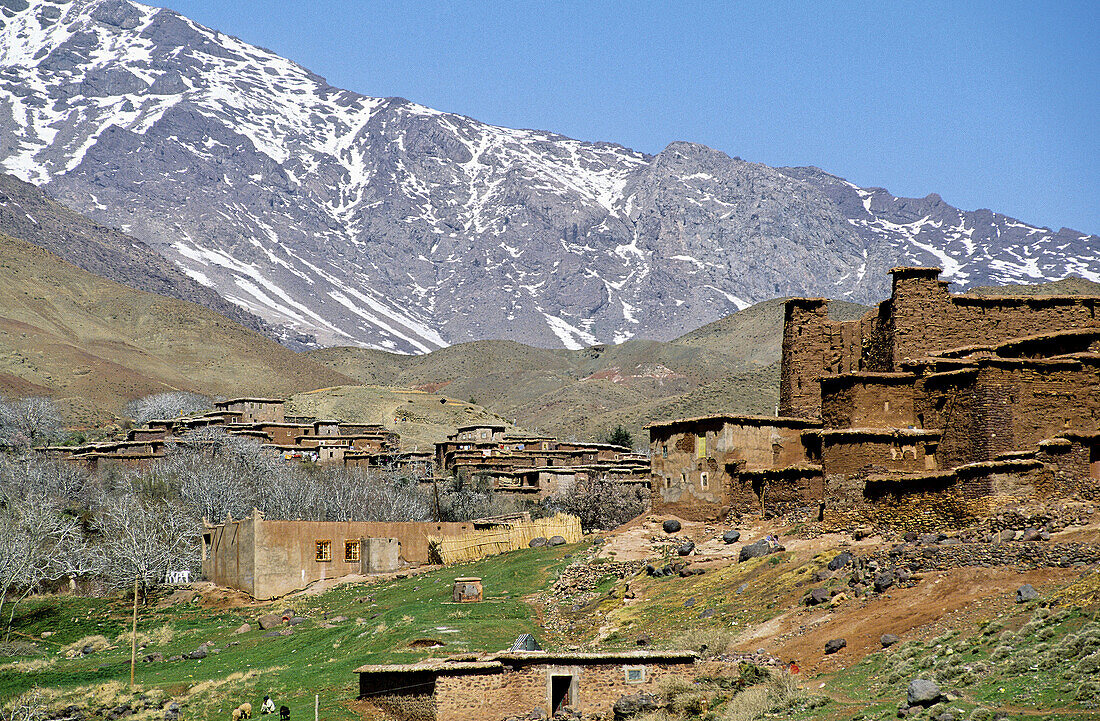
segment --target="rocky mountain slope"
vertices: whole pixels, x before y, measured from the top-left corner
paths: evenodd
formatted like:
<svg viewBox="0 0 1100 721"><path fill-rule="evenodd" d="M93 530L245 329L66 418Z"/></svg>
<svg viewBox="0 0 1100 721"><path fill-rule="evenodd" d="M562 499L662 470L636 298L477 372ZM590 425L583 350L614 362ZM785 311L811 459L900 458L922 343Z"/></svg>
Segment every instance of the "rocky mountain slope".
<svg viewBox="0 0 1100 721"><path fill-rule="evenodd" d="M92 221L49 198L41 189L7 174L0 174L0 232L38 246L91 273L133 288L203 305L250 329L266 335L292 348L303 348L316 344L313 336L270 325L242 307L226 301L213 290L200 284L180 271L173 263L137 239Z"/></svg>
<svg viewBox="0 0 1100 721"><path fill-rule="evenodd" d="M69 424L96 424L110 419L128 400L174 389L211 395L287 395L324 386L350 383L349 379L199 305L133 289L82 270L42 248L0 233L0 397L46 395L57 398Z"/></svg>
<svg viewBox="0 0 1100 721"><path fill-rule="evenodd" d="M462 341L506 337L533 345L573 348L634 338L669 339L756 302L783 295L825 295L864 303L885 296L886 269L897 264L941 264L960 285L1033 282L1072 274L1100 280L1100 239L1073 231L1037 228L989 211L961 212L933 195L923 199L896 198L882 189L863 189L814 168L770 168L689 143L673 143L655 157L609 143L585 143L548 132L495 127L395 98L373 98L332 87L323 78L273 53L201 26L177 14L124 0L3 0L0 12L0 167L46 188L64 204L144 241L194 280L267 321L316 335L323 345L355 345L419 353Z"/></svg>

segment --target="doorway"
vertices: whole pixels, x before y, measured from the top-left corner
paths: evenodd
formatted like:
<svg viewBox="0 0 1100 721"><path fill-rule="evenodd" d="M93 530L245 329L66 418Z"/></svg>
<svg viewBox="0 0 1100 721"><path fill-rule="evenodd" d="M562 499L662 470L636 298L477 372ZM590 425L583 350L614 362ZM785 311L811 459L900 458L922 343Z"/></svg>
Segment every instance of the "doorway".
<svg viewBox="0 0 1100 721"><path fill-rule="evenodd" d="M571 675L551 675L551 715L555 715L564 709L565 706L570 706L575 704L575 678Z"/></svg>

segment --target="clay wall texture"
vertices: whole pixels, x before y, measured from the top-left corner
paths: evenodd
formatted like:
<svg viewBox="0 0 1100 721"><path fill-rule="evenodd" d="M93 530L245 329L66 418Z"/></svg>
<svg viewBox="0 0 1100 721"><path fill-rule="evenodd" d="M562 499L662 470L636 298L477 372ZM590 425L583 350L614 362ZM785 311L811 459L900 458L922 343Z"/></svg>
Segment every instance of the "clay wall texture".
<svg viewBox="0 0 1100 721"><path fill-rule="evenodd" d="M555 675L575 675L575 683L571 706L584 714L610 714L614 702L623 695L642 692L657 694L662 681L670 677L684 678L691 670L691 665L640 663L636 665L619 663L547 664L527 665L497 673L440 676L436 682L436 721L500 721L511 716L527 716L537 707L550 717L549 677ZM625 667L644 667L646 680L641 683L626 683Z"/></svg>
<svg viewBox="0 0 1100 721"><path fill-rule="evenodd" d="M399 561L405 564L425 564L429 561L428 536L457 537L474 527L468 523L401 522L329 522L265 520L254 514L246 519L228 520L221 525L204 528L204 537L210 537L203 560L203 577L220 585L239 589L262 601L304 588L315 581L363 572L362 545L359 560L345 561L345 542L367 539L395 539L400 546ZM330 541L330 560L317 560L317 541ZM392 563L383 557L378 563Z"/></svg>

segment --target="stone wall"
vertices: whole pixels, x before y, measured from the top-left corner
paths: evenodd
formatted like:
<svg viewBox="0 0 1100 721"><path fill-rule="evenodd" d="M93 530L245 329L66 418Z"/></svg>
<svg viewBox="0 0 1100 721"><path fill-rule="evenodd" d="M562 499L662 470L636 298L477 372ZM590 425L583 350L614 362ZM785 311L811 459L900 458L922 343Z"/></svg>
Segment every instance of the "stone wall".
<svg viewBox="0 0 1100 721"><path fill-rule="evenodd" d="M822 407L821 411L824 428L904 428L917 424L915 409L914 386L916 376L911 373L861 373L823 377L821 383Z"/></svg>
<svg viewBox="0 0 1100 721"><path fill-rule="evenodd" d="M436 696L437 721L499 721L514 716L526 716L537 708L550 717L550 677L557 675L574 677L570 706L581 713L610 715L614 702L623 695L642 692L657 694L663 680L672 677L689 679L693 669L690 664L626 663L619 661L610 663L546 664L523 665L505 669L503 673L450 676L440 676L436 683ZM645 680L640 683L626 683L627 667L644 669Z"/></svg>
<svg viewBox="0 0 1100 721"><path fill-rule="evenodd" d="M822 466L831 474L852 474L870 470L912 472L934 471L937 467L935 454L940 434L930 431L889 428L876 429L851 429L827 430L822 432Z"/></svg>

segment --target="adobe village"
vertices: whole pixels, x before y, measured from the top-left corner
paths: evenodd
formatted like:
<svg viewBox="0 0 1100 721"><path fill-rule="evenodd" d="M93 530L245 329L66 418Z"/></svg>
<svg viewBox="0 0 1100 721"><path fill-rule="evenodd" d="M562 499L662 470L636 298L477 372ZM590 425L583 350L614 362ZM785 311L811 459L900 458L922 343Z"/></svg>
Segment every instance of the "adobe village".
<svg viewBox="0 0 1100 721"><path fill-rule="evenodd" d="M788 298L784 303L778 401L773 415L744 415L730 411L648 422L648 445L635 448L625 428L596 442L523 430L502 418L452 426L430 449L408 444L394 423L308 417L289 412L287 398L239 397L214 402L211 408L147 420L122 436L81 443L39 444L27 462L51 466L61 480L95 478L98 488L130 480L163 499L178 493L203 519L180 528L166 560L143 566L135 550L89 556L82 567L55 568L31 585L8 582L7 642L22 649L0 667L0 694L23 705L6 707L10 719L238 719L260 711L268 696L284 718L518 721L520 719L916 719L1095 718L1100 713L1100 295L951 294L938 268L893 268L891 297L856 319L834 320L828 300ZM194 460L224 466L235 481L187 480ZM131 516L122 523L136 536L163 534L166 522ZM107 534L76 517L68 533ZM107 574L92 558L133 572Z"/></svg>

